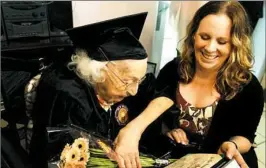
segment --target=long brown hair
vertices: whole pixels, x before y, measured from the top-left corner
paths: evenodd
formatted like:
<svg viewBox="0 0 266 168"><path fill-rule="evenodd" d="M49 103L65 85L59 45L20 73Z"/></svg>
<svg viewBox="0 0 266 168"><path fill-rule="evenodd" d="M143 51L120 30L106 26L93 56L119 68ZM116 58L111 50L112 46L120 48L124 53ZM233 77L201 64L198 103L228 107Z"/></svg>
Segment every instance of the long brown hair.
<svg viewBox="0 0 266 168"><path fill-rule="evenodd" d="M228 16L232 22L231 35L231 41L232 49L229 57L222 66L218 72L216 79L215 87L220 94L222 99L228 100L233 98L242 88L246 84L250 81L252 77L252 73L250 72L253 62L253 58L251 50L251 27L249 23L249 19L247 14L244 8L239 2L235 1L210 1L201 7L195 14L193 18L187 27L187 33L182 48L180 65L179 66L179 73L181 81L185 83L190 83L195 74L195 65L194 46L194 42L193 38L199 26L201 20L206 16L210 14L224 14Z"/></svg>

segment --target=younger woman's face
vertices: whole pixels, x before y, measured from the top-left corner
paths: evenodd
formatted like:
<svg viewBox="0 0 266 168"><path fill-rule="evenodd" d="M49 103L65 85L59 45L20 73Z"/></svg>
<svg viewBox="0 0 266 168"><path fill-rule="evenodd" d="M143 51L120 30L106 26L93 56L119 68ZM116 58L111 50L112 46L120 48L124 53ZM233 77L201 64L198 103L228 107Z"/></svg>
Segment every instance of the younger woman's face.
<svg viewBox="0 0 266 168"><path fill-rule="evenodd" d="M215 15L217 14L210 14L203 18L200 22L198 29L195 34L194 39L194 48L195 52L196 68L204 70L218 71L230 55L231 49L231 30L232 24L230 19L227 15L223 14Z"/></svg>

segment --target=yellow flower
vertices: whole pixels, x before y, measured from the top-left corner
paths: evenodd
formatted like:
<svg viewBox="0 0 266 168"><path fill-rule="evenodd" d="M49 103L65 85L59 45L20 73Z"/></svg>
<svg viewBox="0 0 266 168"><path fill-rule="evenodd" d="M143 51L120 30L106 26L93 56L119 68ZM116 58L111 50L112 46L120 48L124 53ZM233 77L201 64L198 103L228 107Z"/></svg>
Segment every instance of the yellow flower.
<svg viewBox="0 0 266 168"><path fill-rule="evenodd" d="M64 160L66 157L67 152L68 153L71 148L72 147L68 144L66 144L66 145L61 153L60 160Z"/></svg>
<svg viewBox="0 0 266 168"><path fill-rule="evenodd" d="M78 162L74 162L73 164L75 168L86 168L86 164Z"/></svg>
<svg viewBox="0 0 266 168"><path fill-rule="evenodd" d="M73 148L73 147L67 152L66 157L66 162L70 162L79 161L80 157L80 152L78 148Z"/></svg>
<svg viewBox="0 0 266 168"><path fill-rule="evenodd" d="M82 152L81 151L80 158L79 162L84 163L86 165L89 159L90 155L88 152Z"/></svg>
<svg viewBox="0 0 266 168"><path fill-rule="evenodd" d="M65 163L65 164L63 168L75 168L75 164L74 166L73 162L69 162Z"/></svg>
<svg viewBox="0 0 266 168"><path fill-rule="evenodd" d="M86 168L86 165L82 163L76 162L77 161L73 162L68 162L63 165L65 166L61 168Z"/></svg>
<svg viewBox="0 0 266 168"><path fill-rule="evenodd" d="M72 145L72 147L77 148L81 151L85 151L88 152L89 146L89 141L87 139L83 138L80 138L76 139Z"/></svg>
<svg viewBox="0 0 266 168"><path fill-rule="evenodd" d="M61 164L58 166L61 168L86 168L86 165L89 159L90 154L89 153L89 143L88 139L82 138L77 138L72 145L67 144L64 148L62 152L61 151L60 162Z"/></svg>

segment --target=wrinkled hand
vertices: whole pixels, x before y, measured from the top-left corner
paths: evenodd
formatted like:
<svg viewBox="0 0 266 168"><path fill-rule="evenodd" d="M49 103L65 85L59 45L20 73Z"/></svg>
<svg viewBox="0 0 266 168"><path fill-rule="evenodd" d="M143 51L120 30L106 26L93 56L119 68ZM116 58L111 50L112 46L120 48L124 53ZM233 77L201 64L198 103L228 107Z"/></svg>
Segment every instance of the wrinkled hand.
<svg viewBox="0 0 266 168"><path fill-rule="evenodd" d="M170 138L178 143L183 143L181 144L186 145L190 142L189 141L187 137L186 134L182 129L178 128L179 129L174 129L168 132L167 133L166 135Z"/></svg>
<svg viewBox="0 0 266 168"><path fill-rule="evenodd" d="M119 168L141 168L141 167L138 148L139 144L139 139L140 141L141 134L137 129L130 127L129 128L125 127L122 129L121 129L118 135L115 140L115 151L117 155L117 161Z"/></svg>
<svg viewBox="0 0 266 168"><path fill-rule="evenodd" d="M235 145L231 142L229 141L227 141L223 143L220 147L218 151L218 154L220 154L224 153L228 159L230 159L234 158L240 166L242 168L248 168L248 165L247 165L239 151L237 150Z"/></svg>

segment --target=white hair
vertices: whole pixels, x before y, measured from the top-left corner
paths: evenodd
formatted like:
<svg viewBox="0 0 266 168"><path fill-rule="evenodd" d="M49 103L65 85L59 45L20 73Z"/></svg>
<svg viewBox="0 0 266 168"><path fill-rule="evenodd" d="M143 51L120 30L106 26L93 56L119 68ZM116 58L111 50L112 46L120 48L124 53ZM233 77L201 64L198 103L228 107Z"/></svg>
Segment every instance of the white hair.
<svg viewBox="0 0 266 168"><path fill-rule="evenodd" d="M107 61L103 62L94 60L89 57L86 51L81 49L77 49L75 53L71 57L72 61L68 63L68 66L69 70L73 70L80 78L84 80L88 83L92 85L94 85L97 83L103 83L106 79L106 75L105 71L107 70L106 64L108 63ZM120 70L121 75L127 74L129 71L129 66L133 64L136 65L136 62L138 65L140 61L147 61L147 59L143 60L132 60L126 59L128 60L120 60L112 61L112 63L117 65L117 66Z"/></svg>
<svg viewBox="0 0 266 168"><path fill-rule="evenodd" d="M71 62L68 63L68 67L69 69L74 71L79 77L87 82L92 85L94 85L97 83L101 83L105 81L106 77L104 71L105 68L106 70L106 66L107 62L97 61L92 59L88 56L87 52L81 49L77 49L75 54L71 56Z"/></svg>

